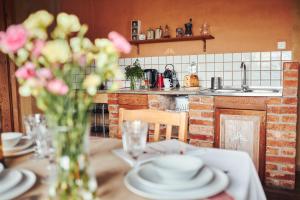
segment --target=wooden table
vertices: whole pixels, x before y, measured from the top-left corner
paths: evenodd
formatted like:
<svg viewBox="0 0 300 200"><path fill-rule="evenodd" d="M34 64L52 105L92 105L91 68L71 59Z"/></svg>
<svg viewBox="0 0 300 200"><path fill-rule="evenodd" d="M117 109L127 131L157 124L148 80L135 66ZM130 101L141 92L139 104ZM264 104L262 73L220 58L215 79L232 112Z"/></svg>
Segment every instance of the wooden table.
<svg viewBox="0 0 300 200"><path fill-rule="evenodd" d="M97 196L98 196L103 200L113 200L128 199L133 200L144 199L128 191L123 182L124 176L131 167L111 152L112 149L122 148L121 140L113 139L91 138L90 145L90 159L96 175L98 184ZM32 170L38 177L37 183L35 185L31 190L21 196L18 200L41 199L46 199L47 195L47 185L40 182L42 177L46 176L47 169L46 168L47 164L47 160L39 160L29 159L33 156L31 154L24 156L15 158L11 158L7 160L8 167L13 168L20 168Z"/></svg>

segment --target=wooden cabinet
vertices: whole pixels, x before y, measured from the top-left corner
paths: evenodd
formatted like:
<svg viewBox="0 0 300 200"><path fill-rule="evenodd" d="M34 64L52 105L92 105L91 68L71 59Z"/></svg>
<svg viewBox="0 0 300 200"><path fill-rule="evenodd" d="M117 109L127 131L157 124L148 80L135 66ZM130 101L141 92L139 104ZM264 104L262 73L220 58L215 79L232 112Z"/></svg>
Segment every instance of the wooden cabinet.
<svg viewBox="0 0 300 200"><path fill-rule="evenodd" d="M252 159L261 179L263 179L264 175L265 167L265 129L266 111L251 110L229 109L225 109L217 108L215 113L216 121L215 147L234 150L238 150L247 152Z"/></svg>
<svg viewBox="0 0 300 200"><path fill-rule="evenodd" d="M120 108L131 109L147 109L148 107L148 95L144 94L119 94L118 99L119 106Z"/></svg>

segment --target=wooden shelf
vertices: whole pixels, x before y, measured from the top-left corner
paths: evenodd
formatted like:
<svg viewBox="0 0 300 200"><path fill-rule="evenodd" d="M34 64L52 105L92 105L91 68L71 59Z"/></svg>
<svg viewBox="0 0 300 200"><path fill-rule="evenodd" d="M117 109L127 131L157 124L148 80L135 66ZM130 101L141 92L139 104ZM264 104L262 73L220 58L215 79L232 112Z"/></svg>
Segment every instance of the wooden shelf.
<svg viewBox="0 0 300 200"><path fill-rule="evenodd" d="M139 54L140 52L139 45L142 44L162 43L169 42L175 42L188 41L192 41L199 40L203 41L203 51L206 52L206 40L216 39L211 35L206 35L208 36L194 36L186 37L168 38L157 39L149 40L132 40L131 39L130 44L137 46L137 53Z"/></svg>

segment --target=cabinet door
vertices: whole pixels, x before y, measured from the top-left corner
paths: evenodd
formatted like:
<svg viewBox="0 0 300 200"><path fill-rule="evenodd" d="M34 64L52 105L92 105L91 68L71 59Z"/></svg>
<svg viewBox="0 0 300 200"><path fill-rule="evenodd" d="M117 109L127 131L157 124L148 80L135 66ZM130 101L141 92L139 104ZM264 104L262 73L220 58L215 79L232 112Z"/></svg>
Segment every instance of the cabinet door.
<svg viewBox="0 0 300 200"><path fill-rule="evenodd" d="M259 173L260 177L263 178L264 169L265 165L265 115L266 115L265 111L242 110L230 109L216 109L216 125L215 146L219 148L242 151L247 152L252 159L256 168Z"/></svg>

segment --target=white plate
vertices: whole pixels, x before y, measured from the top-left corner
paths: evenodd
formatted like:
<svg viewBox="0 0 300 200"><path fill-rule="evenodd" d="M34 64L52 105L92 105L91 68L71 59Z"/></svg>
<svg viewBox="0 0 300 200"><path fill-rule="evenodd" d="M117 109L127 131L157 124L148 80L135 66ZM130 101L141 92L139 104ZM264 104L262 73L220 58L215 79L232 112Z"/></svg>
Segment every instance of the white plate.
<svg viewBox="0 0 300 200"><path fill-rule="evenodd" d="M189 180L177 182L178 181L171 183L173 184L165 183L161 178L156 172L152 165L150 164L144 164L146 165L142 165L140 169L138 169L137 174L137 178L141 180L138 180L143 183L145 185L156 189L167 190L183 190L195 188L199 188L207 184L213 179L214 175L212 171L212 170L207 167L204 167L200 170L199 171L194 178Z"/></svg>
<svg viewBox="0 0 300 200"><path fill-rule="evenodd" d="M4 157L11 157L24 155L29 153L34 152L35 148L33 145L32 147L25 149L21 151L15 152L2 152L4 153Z"/></svg>
<svg viewBox="0 0 300 200"><path fill-rule="evenodd" d="M153 189L147 186L140 182L137 176L136 170L131 170L126 176L124 180L125 185L130 191L146 198L152 199L169 200L179 200L186 199L184 200L199 199L203 199L214 196L214 195L218 194L226 189L229 183L229 178L225 173L218 169L212 168L215 175L213 180L207 185L200 188L195 188L188 190L176 190L174 191Z"/></svg>
<svg viewBox="0 0 300 200"><path fill-rule="evenodd" d="M0 178L0 200L2 196L1 192L2 193L12 188L18 184L21 181L22 177L22 173L16 170L8 169L6 169L1 173Z"/></svg>
<svg viewBox="0 0 300 200"><path fill-rule="evenodd" d="M17 145L11 148L4 148L4 150L3 148L4 152L15 152L23 150L29 147L33 144L33 141L27 137L22 137L22 138Z"/></svg>
<svg viewBox="0 0 300 200"><path fill-rule="evenodd" d="M0 165L0 177L2 172L3 172L4 168L3 164L1 162Z"/></svg>
<svg viewBox="0 0 300 200"><path fill-rule="evenodd" d="M23 176L21 182L14 187L9 190L5 192L0 194L0 199L2 200L6 200L13 199L19 196L27 191L35 184L36 180L36 176L32 171L26 170L19 170L22 172Z"/></svg>

